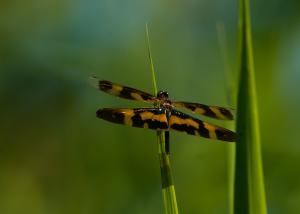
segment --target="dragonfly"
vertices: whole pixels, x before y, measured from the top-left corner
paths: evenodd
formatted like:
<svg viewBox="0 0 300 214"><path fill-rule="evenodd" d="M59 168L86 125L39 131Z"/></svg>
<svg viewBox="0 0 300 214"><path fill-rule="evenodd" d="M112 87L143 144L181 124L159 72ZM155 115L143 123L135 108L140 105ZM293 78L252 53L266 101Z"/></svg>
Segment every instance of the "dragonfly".
<svg viewBox="0 0 300 214"><path fill-rule="evenodd" d="M166 153L170 154L169 137L169 131L173 130L196 136L228 142L234 142L236 138L235 132L227 129L201 120L197 118L184 113L178 110L179 109L189 110L193 113L216 119L225 120L233 120L233 109L216 106L204 105L204 104L180 101L171 101L167 91L159 91L155 97L149 93L133 88L105 80L100 80L95 77L92 78L98 89L111 95L130 100L140 101L148 103L154 104L154 107L140 108L102 108L97 110L96 114L98 118L114 123L131 126L132 127L145 128L165 132L165 147Z"/></svg>

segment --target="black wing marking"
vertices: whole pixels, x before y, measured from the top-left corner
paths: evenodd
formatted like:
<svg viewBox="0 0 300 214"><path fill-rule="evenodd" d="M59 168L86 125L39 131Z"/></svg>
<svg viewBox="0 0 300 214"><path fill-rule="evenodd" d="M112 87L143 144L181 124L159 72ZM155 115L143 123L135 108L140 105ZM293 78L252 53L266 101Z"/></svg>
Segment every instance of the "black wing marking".
<svg viewBox="0 0 300 214"><path fill-rule="evenodd" d="M96 84L98 89L112 95L131 100L134 100L148 102L154 102L158 99L156 97L146 92L129 87L125 86L105 80L99 80L95 77L93 77L92 81L97 83Z"/></svg>
<svg viewBox="0 0 300 214"><path fill-rule="evenodd" d="M115 123L127 125L134 127L146 128L150 129L159 130L168 130L168 122L166 114L166 110L161 108L137 108L133 109L125 108L102 108L104 109L99 109L97 112L97 117Z"/></svg>
<svg viewBox="0 0 300 214"><path fill-rule="evenodd" d="M232 114L233 109L215 106L211 106L197 103L183 102L175 101L177 102L172 102L173 106L186 109L191 111L194 113L217 119L228 120L233 120L233 112Z"/></svg>
<svg viewBox="0 0 300 214"><path fill-rule="evenodd" d="M223 141L234 142L236 137L235 133L233 131L202 121L198 119L192 117L179 111L177 111L173 109L172 111L171 109L171 115L169 119L169 128L178 131L186 132L187 134L199 136L212 139L217 139Z"/></svg>

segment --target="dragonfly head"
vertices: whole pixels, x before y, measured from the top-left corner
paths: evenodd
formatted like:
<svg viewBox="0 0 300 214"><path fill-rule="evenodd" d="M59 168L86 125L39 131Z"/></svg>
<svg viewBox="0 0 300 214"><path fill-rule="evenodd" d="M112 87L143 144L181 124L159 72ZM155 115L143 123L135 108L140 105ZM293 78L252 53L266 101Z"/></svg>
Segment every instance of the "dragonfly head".
<svg viewBox="0 0 300 214"><path fill-rule="evenodd" d="M166 91L160 91L157 93L157 97L163 100L167 100L169 97L168 92Z"/></svg>

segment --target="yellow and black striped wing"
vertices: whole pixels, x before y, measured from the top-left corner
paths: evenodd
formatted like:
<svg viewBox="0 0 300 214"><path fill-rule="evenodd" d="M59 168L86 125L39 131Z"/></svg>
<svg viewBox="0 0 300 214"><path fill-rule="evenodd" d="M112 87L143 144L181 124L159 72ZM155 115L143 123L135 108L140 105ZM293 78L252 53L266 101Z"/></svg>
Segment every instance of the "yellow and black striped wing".
<svg viewBox="0 0 300 214"><path fill-rule="evenodd" d="M105 80L99 80L96 78L94 76L92 81L95 81L98 89L112 95L131 100L134 100L148 102L153 102L157 100L157 98L146 92L129 87L125 86Z"/></svg>
<svg viewBox="0 0 300 214"><path fill-rule="evenodd" d="M233 116L232 109L215 106L210 106L202 104L197 103L183 102L172 102L173 106L186 109L191 111L194 113L217 119L228 120L233 120Z"/></svg>
<svg viewBox="0 0 300 214"><path fill-rule="evenodd" d="M223 141L234 142L235 140L235 134L233 131L202 121L198 119L190 117L190 116L181 112L177 111L173 109L172 111L171 109L171 115L169 119L169 128L173 130L185 132L188 134L192 135L199 136L211 139L215 139Z"/></svg>
<svg viewBox="0 0 300 214"><path fill-rule="evenodd" d="M104 109L99 109L97 112L97 117L115 123L127 125L134 127L145 128L157 130L167 130L168 128L168 123L166 114L166 110L161 108L138 108L134 109L124 108L102 108Z"/></svg>

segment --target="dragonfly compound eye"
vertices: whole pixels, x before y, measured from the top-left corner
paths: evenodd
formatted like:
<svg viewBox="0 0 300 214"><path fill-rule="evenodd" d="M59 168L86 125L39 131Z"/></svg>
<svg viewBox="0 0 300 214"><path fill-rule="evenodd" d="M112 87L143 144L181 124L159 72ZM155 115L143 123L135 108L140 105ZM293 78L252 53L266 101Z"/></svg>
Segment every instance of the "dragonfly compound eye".
<svg viewBox="0 0 300 214"><path fill-rule="evenodd" d="M159 91L157 95L158 98L167 99L169 96L167 91Z"/></svg>

